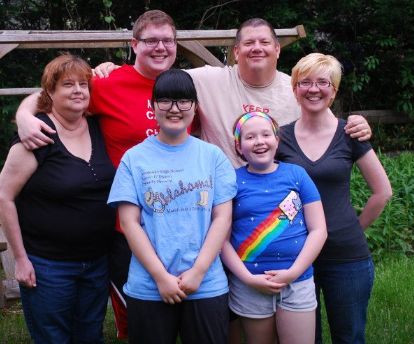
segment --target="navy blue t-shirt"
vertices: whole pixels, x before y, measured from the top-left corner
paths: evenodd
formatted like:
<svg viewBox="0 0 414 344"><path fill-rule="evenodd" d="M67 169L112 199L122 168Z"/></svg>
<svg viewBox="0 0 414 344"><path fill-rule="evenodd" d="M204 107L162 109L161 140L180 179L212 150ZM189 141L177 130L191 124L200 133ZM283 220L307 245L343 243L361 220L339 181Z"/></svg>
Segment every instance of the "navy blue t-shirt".
<svg viewBox="0 0 414 344"><path fill-rule="evenodd" d="M305 169L316 185L321 196L327 223L328 238L315 264L319 261L346 262L364 259L370 256L368 245L364 232L359 222L357 214L350 201L350 176L354 162L372 149L370 142L360 142L346 134L343 128L346 124L346 120L338 119L338 127L330 144L325 153L317 161L312 161L303 153L296 140L294 133L295 122L280 128L279 134L281 139L277 152L277 159L299 165Z"/></svg>

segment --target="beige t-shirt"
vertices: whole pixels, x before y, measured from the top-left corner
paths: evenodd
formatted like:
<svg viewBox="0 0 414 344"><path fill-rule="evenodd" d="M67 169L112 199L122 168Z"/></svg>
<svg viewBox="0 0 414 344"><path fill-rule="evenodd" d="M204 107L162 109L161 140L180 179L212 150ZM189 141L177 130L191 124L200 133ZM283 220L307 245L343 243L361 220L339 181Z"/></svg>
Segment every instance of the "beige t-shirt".
<svg viewBox="0 0 414 344"><path fill-rule="evenodd" d="M209 66L193 69L187 71L192 77L196 86L199 102L199 111L201 126L201 139L219 146L228 157L235 168L246 164L236 155L232 130L235 120L243 113L254 111L261 111L268 114L274 118L280 126L290 123L300 117L300 109L294 96L292 89L290 76L279 71L272 83L264 87L252 87L242 82L238 74L238 65L232 67L213 67Z"/></svg>

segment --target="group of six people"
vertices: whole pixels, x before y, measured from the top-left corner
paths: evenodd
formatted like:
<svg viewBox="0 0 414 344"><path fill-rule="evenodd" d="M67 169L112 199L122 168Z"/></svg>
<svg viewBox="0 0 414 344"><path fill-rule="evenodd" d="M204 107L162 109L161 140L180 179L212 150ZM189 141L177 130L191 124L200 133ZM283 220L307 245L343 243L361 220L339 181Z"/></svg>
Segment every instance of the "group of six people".
<svg viewBox="0 0 414 344"><path fill-rule="evenodd" d="M364 231L380 214L392 192L385 172L368 142L370 128L363 118L356 116L346 121L336 118L329 109L339 88L342 67L334 57L317 53L303 57L292 70L292 77L276 70L280 47L273 27L266 20L255 18L247 21L237 30L235 52L237 63L234 67L203 67L184 71L170 69L176 58L176 30L173 20L162 11L154 10L143 13L135 23L131 44L136 55L134 66L108 64L94 70L98 77L92 78L92 70L82 59L68 54L57 57L46 66L42 80L42 91L25 99L16 116L19 130L0 176L0 221L16 258L16 277L20 284L23 308L30 335L35 343L101 343L109 288L115 313L119 338L129 338L130 343L174 343L179 333L182 343L240 343L239 322L248 344L299 343L321 343L320 296L323 292L333 343L364 343L367 309L374 278L374 270ZM359 216L350 204L350 173L355 162L373 193ZM200 127L194 138L191 126L196 115L199 119Z"/></svg>

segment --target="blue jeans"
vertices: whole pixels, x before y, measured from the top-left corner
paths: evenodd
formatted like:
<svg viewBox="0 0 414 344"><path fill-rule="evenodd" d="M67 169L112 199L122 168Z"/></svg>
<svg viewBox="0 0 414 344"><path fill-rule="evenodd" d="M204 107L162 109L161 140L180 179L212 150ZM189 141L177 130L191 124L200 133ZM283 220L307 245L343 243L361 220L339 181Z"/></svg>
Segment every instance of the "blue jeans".
<svg viewBox="0 0 414 344"><path fill-rule="evenodd" d="M374 267L371 258L359 261L341 264L334 264L318 263L314 265L314 276L318 306L316 313L316 335L315 344L322 344L321 310L320 309L320 293L322 290L333 344L345 343L354 344L361 344L365 343L365 328L366 324L368 303L370 298L374 280Z"/></svg>
<svg viewBox="0 0 414 344"><path fill-rule="evenodd" d="M28 289L20 284L21 299L27 326L34 343L54 343L58 344L73 343L103 343L103 324L106 313L109 289L108 268L107 255L93 261L57 261L45 259L34 255L28 255L35 271L37 287Z"/></svg>

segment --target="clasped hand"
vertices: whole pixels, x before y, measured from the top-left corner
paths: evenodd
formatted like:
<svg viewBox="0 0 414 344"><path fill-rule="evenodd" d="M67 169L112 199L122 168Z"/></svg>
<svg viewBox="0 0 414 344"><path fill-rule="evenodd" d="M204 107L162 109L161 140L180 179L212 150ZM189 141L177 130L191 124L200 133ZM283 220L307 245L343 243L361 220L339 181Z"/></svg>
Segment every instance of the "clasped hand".
<svg viewBox="0 0 414 344"><path fill-rule="evenodd" d="M183 300L186 299L188 295L195 293L198 289L202 281L204 275L193 268L191 268L181 274L177 277L168 273L167 273L157 282L157 286L160 294L162 298L163 302L171 304L179 303Z"/></svg>

